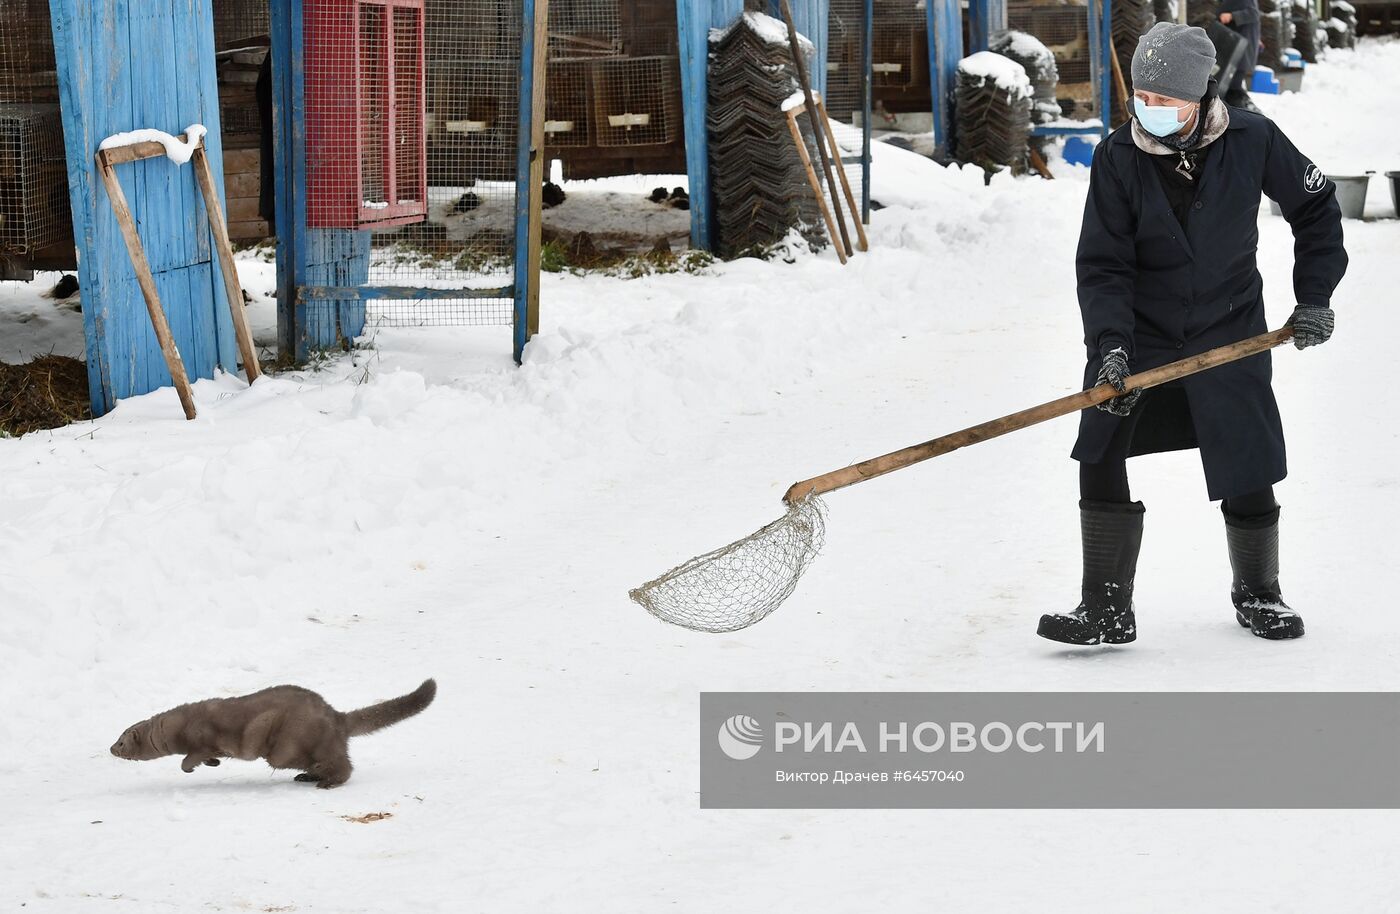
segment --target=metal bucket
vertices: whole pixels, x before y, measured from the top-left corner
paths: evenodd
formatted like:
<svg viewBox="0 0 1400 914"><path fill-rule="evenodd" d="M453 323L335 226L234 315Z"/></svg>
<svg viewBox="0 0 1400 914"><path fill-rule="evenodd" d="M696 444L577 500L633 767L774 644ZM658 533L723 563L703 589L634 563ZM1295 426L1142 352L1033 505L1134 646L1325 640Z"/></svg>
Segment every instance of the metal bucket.
<svg viewBox="0 0 1400 914"><path fill-rule="evenodd" d="M1366 198L1370 177L1369 173L1361 175L1330 175L1326 176L1336 185L1336 197L1344 218L1363 219Z"/></svg>
<svg viewBox="0 0 1400 914"><path fill-rule="evenodd" d="M1400 217L1400 171L1386 171L1385 175L1390 184L1390 192L1393 206L1396 212L1397 217Z"/></svg>
<svg viewBox="0 0 1400 914"><path fill-rule="evenodd" d="M1285 68L1277 71L1276 75L1282 92L1301 92L1304 68Z"/></svg>

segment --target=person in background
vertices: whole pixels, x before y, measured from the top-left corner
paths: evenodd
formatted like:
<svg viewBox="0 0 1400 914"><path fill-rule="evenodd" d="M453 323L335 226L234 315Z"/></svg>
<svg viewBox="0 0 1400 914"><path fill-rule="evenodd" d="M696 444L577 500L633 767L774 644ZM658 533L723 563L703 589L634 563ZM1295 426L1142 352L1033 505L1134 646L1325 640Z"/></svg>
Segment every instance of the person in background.
<svg viewBox="0 0 1400 914"><path fill-rule="evenodd" d="M1277 201L1295 236L1293 290L1297 304L1288 321L1299 349L1327 342L1335 325L1330 299L1348 264L1334 184L1265 116L1222 104L1210 79L1216 52L1204 29L1160 22L1140 39L1131 64L1135 115L1095 148L1076 262L1086 352L1085 387L1109 382L1121 395L1081 414L1080 434L1071 456L1080 462L1080 509L1083 567L1080 605L1073 612L1042 615L1037 633L1050 640L1074 644L1124 643L1135 640L1134 580L1146 509L1131 498L1125 460L1139 454L1199 448L1209 499L1220 500L1233 576L1231 595L1236 620L1259 638L1274 640L1302 637L1303 619L1284 602L1279 583L1279 509L1272 486L1287 475L1281 418L1271 386L1271 359L1268 351L1155 388L1129 390L1125 379L1136 373L1264 333L1268 329L1256 256L1261 195Z"/></svg>
<svg viewBox="0 0 1400 914"><path fill-rule="evenodd" d="M1221 0L1218 10L1219 21L1240 35L1245 44L1245 55L1223 98L1226 104L1259 112L1246 90L1251 83L1256 66L1262 37L1260 12L1256 0Z"/></svg>

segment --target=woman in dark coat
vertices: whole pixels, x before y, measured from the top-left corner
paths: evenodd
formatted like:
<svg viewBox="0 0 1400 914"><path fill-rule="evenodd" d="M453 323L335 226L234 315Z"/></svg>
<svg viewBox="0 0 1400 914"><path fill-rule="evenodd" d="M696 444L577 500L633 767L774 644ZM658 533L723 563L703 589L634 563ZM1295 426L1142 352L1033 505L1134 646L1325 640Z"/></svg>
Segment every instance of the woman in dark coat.
<svg viewBox="0 0 1400 914"><path fill-rule="evenodd" d="M1244 58L1222 99L1229 105L1257 110L1249 99L1248 92L1257 63L1262 35L1260 12L1256 0L1221 0L1218 9L1218 17L1220 22L1237 33L1243 39L1245 47Z"/></svg>
<svg viewBox="0 0 1400 914"><path fill-rule="evenodd" d="M1080 606L1071 613L1043 615L1038 633L1052 640L1077 644L1122 643L1136 639L1132 594L1145 508L1130 498L1125 459L1140 454L1198 447L1211 500L1222 500L1234 580L1232 596L1238 622L1261 638L1280 639L1303 635L1302 619L1283 602L1278 582L1278 508L1271 486L1286 476L1283 432L1271 385L1271 356L1266 352L1151 390L1125 390L1126 376L1264 332L1267 328L1256 254L1261 191L1279 204L1295 236L1294 290L1297 306L1289 320L1298 349L1327 341L1332 331L1331 295L1347 266L1335 187L1265 116L1223 105L1210 81L1214 47L1200 28L1161 22L1141 38L1132 63L1135 116L1101 143L1095 152L1077 257L1078 288L1088 356L1084 386L1110 382L1124 394L1083 415L1073 457L1080 461L1081 515L1084 567Z"/></svg>

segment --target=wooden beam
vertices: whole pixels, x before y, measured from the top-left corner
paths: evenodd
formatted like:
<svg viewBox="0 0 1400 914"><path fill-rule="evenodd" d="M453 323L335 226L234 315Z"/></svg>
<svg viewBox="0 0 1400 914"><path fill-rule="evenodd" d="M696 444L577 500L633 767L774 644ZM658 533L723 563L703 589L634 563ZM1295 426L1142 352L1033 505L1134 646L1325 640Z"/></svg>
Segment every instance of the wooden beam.
<svg viewBox="0 0 1400 914"><path fill-rule="evenodd" d="M321 301L390 299L401 300L506 299L514 297L515 286L491 288L451 288L445 289L391 286L352 286L346 287L314 286L303 286L298 289L298 299L303 302Z"/></svg>
<svg viewBox="0 0 1400 914"><path fill-rule="evenodd" d="M249 384L255 382L261 374L259 362L248 323L243 295L234 260L226 222L204 146L202 142L194 150L192 158L196 179L202 193L224 282L235 335L243 360L246 377Z"/></svg>

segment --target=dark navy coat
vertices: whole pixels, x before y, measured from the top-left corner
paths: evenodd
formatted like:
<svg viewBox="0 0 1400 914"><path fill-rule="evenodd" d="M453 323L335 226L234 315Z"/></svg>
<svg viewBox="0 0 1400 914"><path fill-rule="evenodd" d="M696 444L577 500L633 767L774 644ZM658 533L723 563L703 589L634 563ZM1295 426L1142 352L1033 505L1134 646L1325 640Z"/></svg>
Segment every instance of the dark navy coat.
<svg viewBox="0 0 1400 914"><path fill-rule="evenodd" d="M1133 371L1142 371L1267 331L1261 280L1256 263L1261 192L1278 202L1295 236L1294 294L1298 303L1326 307L1348 264L1334 185L1264 116L1232 107L1228 129L1213 143L1202 169L1185 231L1171 210L1151 156L1135 147L1128 123L1111 134L1095 150L1077 257L1078 292L1088 357L1083 386L1093 386L1105 352L1123 346ZM1200 448L1210 499L1222 499L1262 489L1286 476L1285 446L1278 408L1272 390L1269 352L1200 373L1183 381L1192 421L1182 433L1165 435L1153 429L1150 410L1140 420L1129 455L1194 447ZM1081 413L1080 434L1071 456L1086 463L1100 462L1121 419L1092 407Z"/></svg>

